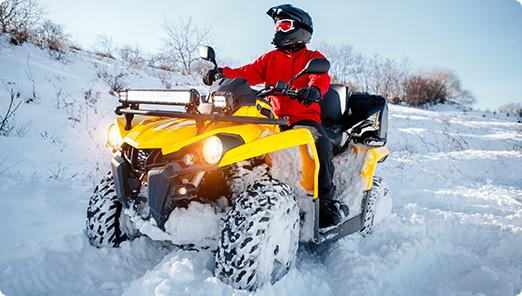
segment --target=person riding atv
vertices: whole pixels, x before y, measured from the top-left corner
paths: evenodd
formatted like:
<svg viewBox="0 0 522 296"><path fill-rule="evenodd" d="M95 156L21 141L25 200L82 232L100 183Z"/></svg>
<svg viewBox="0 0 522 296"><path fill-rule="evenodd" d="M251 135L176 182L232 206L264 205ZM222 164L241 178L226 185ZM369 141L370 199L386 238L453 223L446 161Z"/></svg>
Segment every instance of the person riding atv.
<svg viewBox="0 0 522 296"><path fill-rule="evenodd" d="M256 66L252 65L237 69L219 68L214 50L208 46L200 47L200 58L213 63L214 70L205 75L205 81L212 85L205 95L194 89L126 89L119 92L119 104L115 110L117 116L108 129L107 147L112 156L110 163L111 169L95 188L87 209L85 233L91 245L98 247L114 247L140 236L171 243L180 248L207 250L215 255L213 274L224 283L239 289L254 290L267 283L274 283L283 277L294 264L299 246L319 247L351 234L367 235L391 213L391 197L383 179L375 175L377 164L382 162L390 155L387 148L388 116L387 103L382 96L352 92L344 85L330 84L328 74L330 64L323 56L304 47L308 37L286 49L279 49L262 57L261 65L274 57L292 60L289 74L261 72L260 77L232 78L233 74ZM297 22L280 22L274 43L284 46L283 38ZM335 177L338 192L333 196L331 153L336 164L343 168ZM281 6L268 11L275 15L283 11L299 11L289 6ZM266 85L259 90L250 86L264 81ZM343 204L349 205L350 211L345 220L342 216L348 212ZM303 30L304 36L311 36L310 32Z"/></svg>
<svg viewBox="0 0 522 296"><path fill-rule="evenodd" d="M227 67L208 70L203 77L203 82L210 87L221 74L228 78L244 78L252 86L264 83L266 85L274 85L279 81L288 81L304 68L309 61L315 58L326 59L319 51L309 50L305 45L310 42L313 32L313 24L311 16L301 9L289 4L285 4L270 8L267 13L273 20L275 24L275 32L272 42L276 49L263 55L252 63L235 69ZM291 87L299 89L297 100L281 95L275 95L268 97L276 115L281 118L288 118L291 125L282 129L288 129L299 127L304 127L310 130L314 136L320 164L319 176L320 226L326 227L338 224L349 214L348 207L334 198L335 192L335 187L333 183L334 167L332 163L333 153L333 148L326 131L321 124L321 109L319 102L328 91L330 86L330 76L326 73L305 75L293 82Z"/></svg>

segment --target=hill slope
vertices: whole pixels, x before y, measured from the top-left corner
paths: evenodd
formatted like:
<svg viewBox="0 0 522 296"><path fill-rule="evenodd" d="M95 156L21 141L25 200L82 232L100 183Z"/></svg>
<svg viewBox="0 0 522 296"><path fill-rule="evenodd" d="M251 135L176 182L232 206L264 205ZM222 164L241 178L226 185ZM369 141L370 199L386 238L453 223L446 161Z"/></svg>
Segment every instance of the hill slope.
<svg viewBox="0 0 522 296"><path fill-rule="evenodd" d="M377 171L389 182L394 198L393 215L368 238L354 235L336 242L320 253L300 251L296 267L278 283L266 286L258 291L259 295L463 295L517 295L522 289L522 136L522 125L509 118L476 112L463 112L451 109L423 110L391 105L389 145L392 155ZM109 156L103 147L106 126L112 119L116 99L108 94L110 89L100 76L102 72L117 73L124 66L115 61L99 59L84 53L68 54L66 62L53 60L46 52L29 45L14 48L0 38L0 82L0 111L5 110L9 86L21 93L22 104L16 114L12 136L0 136L0 291L7 295L149 295L241 295L246 293L234 290L220 282L212 274L213 256L211 252L184 251L144 238L124 243L120 249L97 249L90 247L83 233L85 213L89 196L95 183L109 168ZM126 79L130 87L161 87L161 78L168 74L155 72L151 69L130 69ZM177 85L188 86L193 80L171 74L170 78ZM338 171L350 164L337 162Z"/></svg>

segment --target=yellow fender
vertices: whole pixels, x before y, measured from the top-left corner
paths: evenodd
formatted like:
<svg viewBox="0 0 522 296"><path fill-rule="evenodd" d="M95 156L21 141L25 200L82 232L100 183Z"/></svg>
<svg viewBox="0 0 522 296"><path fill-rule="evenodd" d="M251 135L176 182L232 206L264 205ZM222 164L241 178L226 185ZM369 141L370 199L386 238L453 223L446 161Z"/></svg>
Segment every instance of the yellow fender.
<svg viewBox="0 0 522 296"><path fill-rule="evenodd" d="M372 186L373 177L375 173L375 169L378 162L389 155L389 151L387 147L371 147L355 144L353 148L357 154L365 153L366 157L365 158L364 164L360 173L361 176L364 181L365 185L365 190L371 190Z"/></svg>
<svg viewBox="0 0 522 296"><path fill-rule="evenodd" d="M298 128L264 137L237 147L226 152L218 166L222 167L244 160L269 153L294 147L299 147L301 153L303 174L301 184L308 192L313 192L314 199L318 197L318 186L319 162L314 139L310 131L305 128Z"/></svg>

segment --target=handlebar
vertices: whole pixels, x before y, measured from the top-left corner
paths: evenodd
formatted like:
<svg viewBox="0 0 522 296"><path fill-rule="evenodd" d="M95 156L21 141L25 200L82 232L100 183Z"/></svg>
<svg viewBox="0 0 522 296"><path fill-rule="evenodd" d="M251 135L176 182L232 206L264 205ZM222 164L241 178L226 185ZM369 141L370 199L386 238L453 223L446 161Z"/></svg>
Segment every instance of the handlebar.
<svg viewBox="0 0 522 296"><path fill-rule="evenodd" d="M223 73L219 72L217 72L214 76L214 81L216 81L220 79L225 77Z"/></svg>
<svg viewBox="0 0 522 296"><path fill-rule="evenodd" d="M287 87L286 83L284 86L279 84L275 86L270 86L257 92L256 95L260 97L264 97L275 94L282 95L290 97L288 98L297 99L298 97L298 90L296 89L287 88Z"/></svg>

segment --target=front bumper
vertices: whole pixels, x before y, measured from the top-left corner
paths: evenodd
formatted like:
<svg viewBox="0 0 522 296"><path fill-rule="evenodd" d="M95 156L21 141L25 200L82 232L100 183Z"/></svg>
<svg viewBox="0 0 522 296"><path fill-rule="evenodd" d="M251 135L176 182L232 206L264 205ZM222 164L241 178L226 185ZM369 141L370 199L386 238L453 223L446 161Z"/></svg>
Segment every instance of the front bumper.
<svg viewBox="0 0 522 296"><path fill-rule="evenodd" d="M171 212L178 206L187 204L196 197L197 187L190 183L185 183L182 177L211 169L215 167L214 165L196 165L186 168L182 168L177 162L172 162L163 166L152 168L147 173L147 199L149 210L149 216L153 218L160 229L165 230L164 226ZM126 207L130 207L133 202L137 200L142 183L130 164L125 158L120 155L115 155L111 162L117 196L120 202ZM185 186L186 193L181 195L178 189Z"/></svg>

